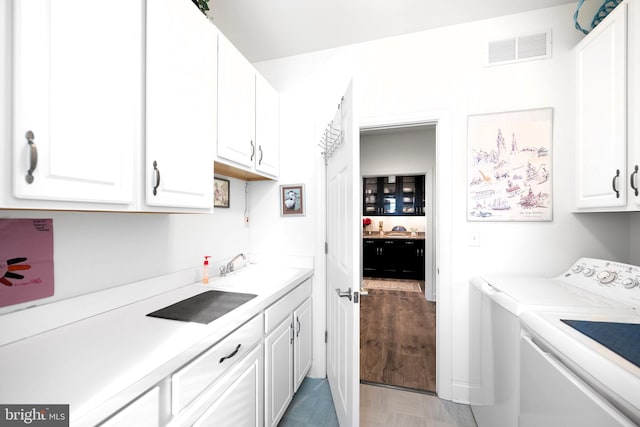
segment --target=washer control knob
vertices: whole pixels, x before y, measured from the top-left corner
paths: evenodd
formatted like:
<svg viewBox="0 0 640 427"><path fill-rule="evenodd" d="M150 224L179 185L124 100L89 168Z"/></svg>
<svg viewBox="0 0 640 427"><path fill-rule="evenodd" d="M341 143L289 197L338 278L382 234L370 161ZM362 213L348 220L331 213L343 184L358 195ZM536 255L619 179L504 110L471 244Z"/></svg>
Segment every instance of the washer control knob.
<svg viewBox="0 0 640 427"><path fill-rule="evenodd" d="M597 274L597 278L600 283L603 284L608 284L614 281L617 277L616 273L608 270L603 270Z"/></svg>
<svg viewBox="0 0 640 427"><path fill-rule="evenodd" d="M627 289L631 289L635 287L639 286L639 284L638 280L630 278L627 278L622 281L622 285Z"/></svg>
<svg viewBox="0 0 640 427"><path fill-rule="evenodd" d="M582 271L583 267L579 265L576 265L572 267L571 271L575 273L578 273Z"/></svg>
<svg viewBox="0 0 640 427"><path fill-rule="evenodd" d="M583 270L583 274L585 277L589 277L593 275L595 271L593 268L588 267Z"/></svg>

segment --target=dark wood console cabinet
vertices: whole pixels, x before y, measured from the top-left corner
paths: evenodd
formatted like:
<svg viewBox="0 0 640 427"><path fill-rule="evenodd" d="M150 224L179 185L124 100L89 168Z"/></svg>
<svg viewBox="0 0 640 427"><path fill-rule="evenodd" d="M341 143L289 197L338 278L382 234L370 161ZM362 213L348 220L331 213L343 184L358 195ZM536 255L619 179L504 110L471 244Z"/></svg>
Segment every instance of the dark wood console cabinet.
<svg viewBox="0 0 640 427"><path fill-rule="evenodd" d="M363 238L363 277L393 278L400 279L424 280L425 276L425 259L424 255L425 243L424 239L407 239Z"/></svg>

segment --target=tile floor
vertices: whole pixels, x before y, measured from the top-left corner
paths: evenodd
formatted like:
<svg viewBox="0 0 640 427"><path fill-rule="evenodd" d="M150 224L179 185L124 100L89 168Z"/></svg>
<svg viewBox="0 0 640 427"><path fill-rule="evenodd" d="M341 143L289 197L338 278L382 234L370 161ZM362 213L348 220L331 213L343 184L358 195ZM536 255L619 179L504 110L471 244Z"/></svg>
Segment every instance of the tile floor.
<svg viewBox="0 0 640 427"><path fill-rule="evenodd" d="M327 379L316 379L307 377L303 381L300 387L294 396L293 400L279 424L279 427L334 426L338 427L338 423Z"/></svg>
<svg viewBox="0 0 640 427"><path fill-rule="evenodd" d="M411 392L384 387L361 384L360 389L360 426L365 427L389 426L402 427L416 426L443 427L476 427L475 421L468 405L462 405L439 399L437 396ZM284 427L329 426L338 426L337 420L332 402L328 383L326 379L318 379L306 378L297 393L279 425Z"/></svg>

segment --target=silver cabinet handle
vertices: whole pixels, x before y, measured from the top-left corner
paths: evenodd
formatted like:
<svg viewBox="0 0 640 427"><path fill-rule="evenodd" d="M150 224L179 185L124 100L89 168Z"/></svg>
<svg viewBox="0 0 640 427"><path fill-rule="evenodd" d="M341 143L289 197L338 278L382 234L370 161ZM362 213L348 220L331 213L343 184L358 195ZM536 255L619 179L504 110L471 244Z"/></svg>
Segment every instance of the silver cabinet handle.
<svg viewBox="0 0 640 427"><path fill-rule="evenodd" d="M262 145L258 146L258 149L260 154L258 164L261 165L263 158L263 151L261 146Z"/></svg>
<svg viewBox="0 0 640 427"><path fill-rule="evenodd" d="M33 132L31 130L27 131L25 136L27 140L29 147L29 168L25 177L27 183L30 184L34 181L33 173L37 167L38 157L37 147L34 142L35 137Z"/></svg>
<svg viewBox="0 0 640 427"><path fill-rule="evenodd" d="M253 141L253 140L250 141L251 147L251 153L250 160L253 161L255 156L255 145Z"/></svg>
<svg viewBox="0 0 640 427"><path fill-rule="evenodd" d="M620 197L620 193L617 186L617 182L620 176L620 170L618 169L616 171L616 175L613 177L612 182L612 186L613 190L616 194L616 198L618 198Z"/></svg>
<svg viewBox="0 0 640 427"><path fill-rule="evenodd" d="M352 299L352 291L349 287L347 291L342 291L338 288L336 288L336 292L338 296L342 298L346 297L347 298L351 301Z"/></svg>
<svg viewBox="0 0 640 427"><path fill-rule="evenodd" d="M634 195L637 197L639 195L639 191L638 187L636 183L636 178L639 170L639 166L635 164L634 170L631 175L630 178L630 185L633 190L634 190Z"/></svg>
<svg viewBox="0 0 640 427"><path fill-rule="evenodd" d="M301 325L299 319L299 317L296 317L297 326L298 328L297 327L296 337L300 337L299 336L301 329Z"/></svg>
<svg viewBox="0 0 640 427"><path fill-rule="evenodd" d="M294 334L295 336L294 329L293 320L290 324L290 344L293 344L294 340Z"/></svg>
<svg viewBox="0 0 640 427"><path fill-rule="evenodd" d="M157 189L159 188L160 182L160 172L157 166L157 161L153 161L154 174L153 191L153 195L156 196L157 194Z"/></svg>

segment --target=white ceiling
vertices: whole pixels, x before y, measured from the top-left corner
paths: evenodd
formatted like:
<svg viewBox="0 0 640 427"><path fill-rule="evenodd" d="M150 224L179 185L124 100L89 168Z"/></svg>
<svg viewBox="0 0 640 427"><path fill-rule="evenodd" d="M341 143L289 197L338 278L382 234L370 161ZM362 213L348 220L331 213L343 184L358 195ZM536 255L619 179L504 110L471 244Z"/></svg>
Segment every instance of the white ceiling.
<svg viewBox="0 0 640 427"><path fill-rule="evenodd" d="M576 0L271 0L210 0L210 16L216 25L251 62L256 62L403 34L439 27L572 3Z"/></svg>

